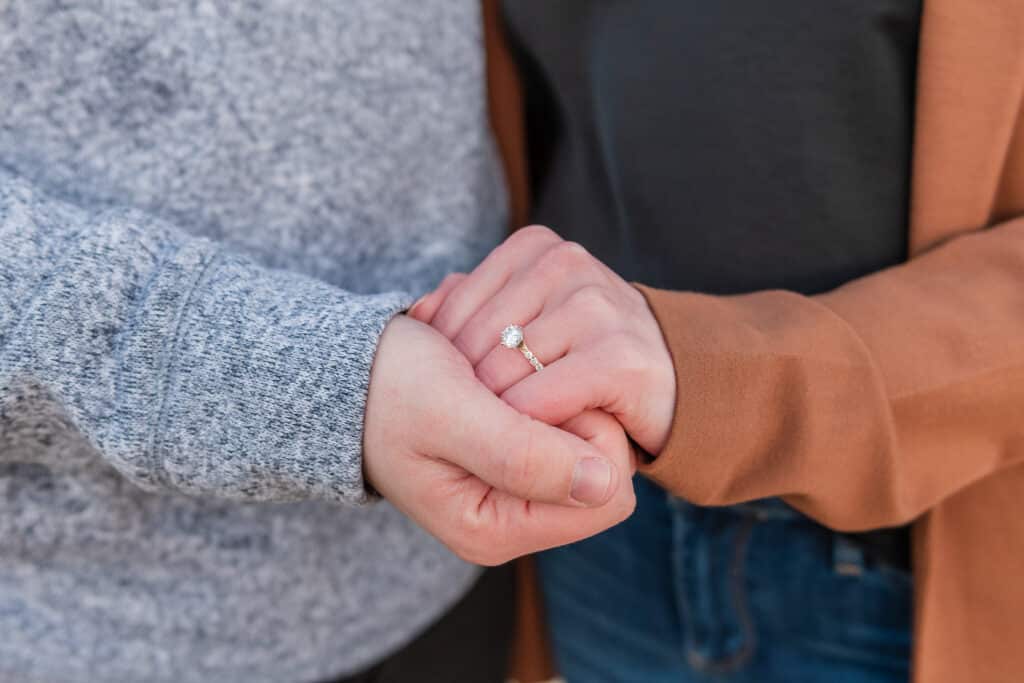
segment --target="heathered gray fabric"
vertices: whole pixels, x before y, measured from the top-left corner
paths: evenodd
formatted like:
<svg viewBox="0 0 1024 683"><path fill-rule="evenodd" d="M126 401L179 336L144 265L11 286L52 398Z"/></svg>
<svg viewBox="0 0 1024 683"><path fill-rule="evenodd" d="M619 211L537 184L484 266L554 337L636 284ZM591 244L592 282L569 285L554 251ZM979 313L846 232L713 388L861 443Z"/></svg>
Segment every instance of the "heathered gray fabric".
<svg viewBox="0 0 1024 683"><path fill-rule="evenodd" d="M470 269L501 236L506 211L500 175L486 125L478 0L347 0L338 3L267 0L201 2L0 0L0 681L274 681L315 681L356 670L404 643L460 596L476 574L385 503L366 504L360 449L366 389L378 334L390 317L450 271Z"/></svg>

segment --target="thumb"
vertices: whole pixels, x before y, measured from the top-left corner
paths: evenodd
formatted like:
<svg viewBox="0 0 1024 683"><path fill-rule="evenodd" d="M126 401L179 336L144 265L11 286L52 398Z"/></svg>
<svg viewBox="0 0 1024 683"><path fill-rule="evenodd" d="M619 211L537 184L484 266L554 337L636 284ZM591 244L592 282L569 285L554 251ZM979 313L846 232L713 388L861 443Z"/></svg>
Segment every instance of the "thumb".
<svg viewBox="0 0 1024 683"><path fill-rule="evenodd" d="M443 402L449 404L447 415L459 416L455 420L447 419L451 429L439 434L443 457L475 475L493 487L525 500L575 506L597 507L604 504L612 497L625 473L600 451L580 437L530 418L516 411L474 379L467 379L459 391L447 392Z"/></svg>

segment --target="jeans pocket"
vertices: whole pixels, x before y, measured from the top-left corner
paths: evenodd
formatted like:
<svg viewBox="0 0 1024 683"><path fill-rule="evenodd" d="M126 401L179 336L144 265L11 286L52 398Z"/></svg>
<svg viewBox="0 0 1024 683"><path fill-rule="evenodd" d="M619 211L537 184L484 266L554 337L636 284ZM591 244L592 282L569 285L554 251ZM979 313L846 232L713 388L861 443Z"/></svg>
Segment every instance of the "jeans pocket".
<svg viewBox="0 0 1024 683"><path fill-rule="evenodd" d="M854 657L903 666L910 654L913 589L912 576L908 571L869 560L854 542L836 533L833 537L833 573L826 580L834 592L834 598L825 602L823 614L836 623L828 625L834 647Z"/></svg>
<svg viewBox="0 0 1024 683"><path fill-rule="evenodd" d="M747 573L753 613L758 626L769 632L768 639L839 665L899 671L907 669L910 654L913 581L908 572L872 562L851 539L820 526L806 518L763 522L755 528L748 556Z"/></svg>
<svg viewBox="0 0 1024 683"><path fill-rule="evenodd" d="M749 603L746 582L747 553L752 531L757 521L753 516L738 514L730 509L700 508L676 501L673 522L673 569L677 611L681 623L685 658L692 669L710 674L725 674L739 670L749 662L756 649L757 635Z"/></svg>

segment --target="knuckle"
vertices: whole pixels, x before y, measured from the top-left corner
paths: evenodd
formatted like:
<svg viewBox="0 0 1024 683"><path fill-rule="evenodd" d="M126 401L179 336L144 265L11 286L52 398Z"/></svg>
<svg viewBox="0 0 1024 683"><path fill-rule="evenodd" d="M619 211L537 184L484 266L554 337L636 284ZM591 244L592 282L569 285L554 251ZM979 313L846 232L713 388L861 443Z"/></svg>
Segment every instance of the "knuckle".
<svg viewBox="0 0 1024 683"><path fill-rule="evenodd" d="M583 247L577 243L563 241L553 246L542 254L538 262L538 267L548 272L560 274L573 271L578 271L589 264L589 255Z"/></svg>
<svg viewBox="0 0 1024 683"><path fill-rule="evenodd" d="M478 346L479 331L471 323L464 326L462 330L458 333L452 341L453 346L461 353L469 358L472 354L473 350Z"/></svg>
<svg viewBox="0 0 1024 683"><path fill-rule="evenodd" d="M649 308L646 298L641 291L634 286L627 284L624 289L628 294L631 307L635 310L641 311Z"/></svg>
<svg viewBox="0 0 1024 683"><path fill-rule="evenodd" d="M518 430L520 435L509 440L510 447L503 449L500 457L499 468L499 480L503 488L507 491L529 500L538 492L539 479L541 475L540 461L536 456L536 441L532 427L527 423L522 430Z"/></svg>
<svg viewBox="0 0 1024 683"><path fill-rule="evenodd" d="M450 286L454 286L459 282L467 277L466 273L454 272L445 276L438 287L440 289Z"/></svg>
<svg viewBox="0 0 1024 683"><path fill-rule="evenodd" d="M571 241L564 241L555 248L560 257L567 265L574 266L589 265L591 262L591 257L588 251L581 244Z"/></svg>
<svg viewBox="0 0 1024 683"><path fill-rule="evenodd" d="M534 224L518 229L506 242L540 242L549 241L553 242L560 239L556 233L551 229L544 225Z"/></svg>
<svg viewBox="0 0 1024 683"><path fill-rule="evenodd" d="M445 336L450 339L458 332L459 319L462 315L462 311L466 310L469 304L469 292L462 288L456 288L448 295L435 315L431 325Z"/></svg>
<svg viewBox="0 0 1024 683"><path fill-rule="evenodd" d="M603 287L595 285L589 285L578 290L571 297L571 305L575 311L582 313L590 318L607 319L615 317L616 307L611 295Z"/></svg>
<svg viewBox="0 0 1024 683"><path fill-rule="evenodd" d="M567 257L576 259L581 258L585 258L589 260L590 255L586 248L578 242L572 241L563 241L558 246L559 250L565 253Z"/></svg>
<svg viewBox="0 0 1024 683"><path fill-rule="evenodd" d="M651 363L650 359L637 343L634 337L626 332L615 336L620 349L620 367L626 379L631 382L637 382L643 379L648 375Z"/></svg>
<svg viewBox="0 0 1024 683"><path fill-rule="evenodd" d="M498 369L490 356L486 356L475 368L475 373L477 378L485 387L494 392L498 386L500 377Z"/></svg>
<svg viewBox="0 0 1024 683"><path fill-rule="evenodd" d="M618 350L620 360L620 364L624 369L633 370L644 370L649 364L648 354L644 351L635 335L631 332L622 330L615 333L610 336L610 340Z"/></svg>
<svg viewBox="0 0 1024 683"><path fill-rule="evenodd" d="M522 250L528 248L532 241L538 238L532 237L525 228L515 232L493 249L484 260L483 263L487 264L491 267L497 267L501 269L506 269L510 261L514 260L516 254Z"/></svg>
<svg viewBox="0 0 1024 683"><path fill-rule="evenodd" d="M626 386L639 386L635 383L645 380L651 367L651 360L632 333L624 330L610 335L605 339L600 349L603 364L609 368L613 368L616 380Z"/></svg>

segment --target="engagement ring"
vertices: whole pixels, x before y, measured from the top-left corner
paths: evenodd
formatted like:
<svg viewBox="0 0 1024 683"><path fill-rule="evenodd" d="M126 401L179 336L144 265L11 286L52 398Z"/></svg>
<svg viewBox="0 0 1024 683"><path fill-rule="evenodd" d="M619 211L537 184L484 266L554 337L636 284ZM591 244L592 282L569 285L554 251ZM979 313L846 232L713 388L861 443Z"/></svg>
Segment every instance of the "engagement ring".
<svg viewBox="0 0 1024 683"><path fill-rule="evenodd" d="M526 345L522 326L512 324L506 327L502 332L500 338L501 344L507 348L520 350L536 371L542 370L544 366L541 362Z"/></svg>

